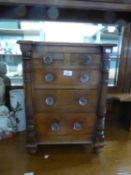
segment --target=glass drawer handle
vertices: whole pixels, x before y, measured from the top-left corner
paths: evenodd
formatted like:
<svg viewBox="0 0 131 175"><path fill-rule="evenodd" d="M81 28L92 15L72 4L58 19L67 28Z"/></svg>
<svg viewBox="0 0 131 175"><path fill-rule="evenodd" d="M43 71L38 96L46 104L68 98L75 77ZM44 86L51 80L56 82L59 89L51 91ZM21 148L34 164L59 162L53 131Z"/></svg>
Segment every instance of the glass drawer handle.
<svg viewBox="0 0 131 175"><path fill-rule="evenodd" d="M50 97L46 97L45 102L46 104L50 106L54 104L55 101L53 97L49 96Z"/></svg>
<svg viewBox="0 0 131 175"><path fill-rule="evenodd" d="M82 127L80 123L79 122L75 122L73 128L74 130L79 131Z"/></svg>
<svg viewBox="0 0 131 175"><path fill-rule="evenodd" d="M49 65L53 63L53 58L50 56L47 56L43 57L43 60L45 64Z"/></svg>
<svg viewBox="0 0 131 175"><path fill-rule="evenodd" d="M92 57L88 55L85 55L83 58L84 62L86 65L91 64L92 60Z"/></svg>
<svg viewBox="0 0 131 175"><path fill-rule="evenodd" d="M59 131L60 130L60 126L58 122L54 122L51 126L51 130L54 131Z"/></svg>
<svg viewBox="0 0 131 175"><path fill-rule="evenodd" d="M84 74L80 76L80 80L83 84L84 83L88 82L90 78L88 74Z"/></svg>
<svg viewBox="0 0 131 175"><path fill-rule="evenodd" d="M45 80L48 82L52 82L54 79L54 77L52 73L47 73L45 76Z"/></svg>
<svg viewBox="0 0 131 175"><path fill-rule="evenodd" d="M87 98L83 97L82 96L79 100L79 104L82 106L87 105L88 101Z"/></svg>

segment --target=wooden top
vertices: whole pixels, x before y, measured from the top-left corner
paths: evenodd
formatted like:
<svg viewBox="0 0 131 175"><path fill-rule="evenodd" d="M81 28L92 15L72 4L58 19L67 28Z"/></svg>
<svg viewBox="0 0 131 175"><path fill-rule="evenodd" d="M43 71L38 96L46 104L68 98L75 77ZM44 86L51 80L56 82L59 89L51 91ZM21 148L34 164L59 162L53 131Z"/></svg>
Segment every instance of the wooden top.
<svg viewBox="0 0 131 175"><path fill-rule="evenodd" d="M122 102L131 102L131 94L129 93L122 93L118 94L110 94L108 95L108 99L120 100L118 101Z"/></svg>
<svg viewBox="0 0 131 175"><path fill-rule="evenodd" d="M81 46L96 47L100 47L98 46L105 47L113 47L117 45L115 44L104 44L90 43L71 43L57 42L48 42L34 41L20 40L16 42L19 44L28 44L26 45L30 44L34 45L38 44L39 45L54 46L52 45L59 46L72 46L70 45L74 46L72 45L76 46L74 47L79 46L77 47Z"/></svg>

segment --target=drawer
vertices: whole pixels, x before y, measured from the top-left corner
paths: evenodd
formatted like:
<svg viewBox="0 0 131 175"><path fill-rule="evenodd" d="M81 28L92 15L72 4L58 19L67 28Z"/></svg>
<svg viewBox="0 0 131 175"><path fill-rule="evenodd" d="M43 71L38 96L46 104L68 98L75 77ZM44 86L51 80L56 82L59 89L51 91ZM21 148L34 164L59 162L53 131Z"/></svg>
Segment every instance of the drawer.
<svg viewBox="0 0 131 175"><path fill-rule="evenodd" d="M100 72L96 70L87 69L79 70L80 69L76 70L67 69L69 70L57 69L35 69L33 74L33 79L35 86L46 88L79 88L81 89L86 88L90 88L94 89L98 88L98 86L100 82Z"/></svg>
<svg viewBox="0 0 131 175"><path fill-rule="evenodd" d="M64 56L65 57L64 53L45 53L41 54L39 56L39 54L33 57L33 67L36 68L43 68L47 67L48 68L53 67L57 68L61 66L65 67L64 66L65 64L65 60Z"/></svg>
<svg viewBox="0 0 131 175"><path fill-rule="evenodd" d="M91 68L95 68L93 69L98 68L98 69L100 68L101 56L102 55L96 54L91 54L85 53L77 54L79 53L74 53L70 55L70 65L77 68L77 67L80 68L86 68L90 67Z"/></svg>
<svg viewBox="0 0 131 175"><path fill-rule="evenodd" d="M36 118L36 128L38 136L38 139L41 141L69 141L67 142L73 141L77 141L77 142L86 140L92 137L95 128L96 122L96 114L92 113L85 114L83 113L42 113L41 114L37 114L35 120Z"/></svg>
<svg viewBox="0 0 131 175"><path fill-rule="evenodd" d="M34 106L35 112L89 112L96 111L97 107L98 91L96 90L49 90L43 89L45 90L39 89L35 89L34 94L34 100L35 104Z"/></svg>
<svg viewBox="0 0 131 175"><path fill-rule="evenodd" d="M80 53L50 53L46 53L42 55L37 56L39 57L33 57L33 67L36 68L54 68L67 68L67 67L71 69L82 68L86 68L90 66L92 68L100 68L100 60L101 62L100 55L98 54Z"/></svg>

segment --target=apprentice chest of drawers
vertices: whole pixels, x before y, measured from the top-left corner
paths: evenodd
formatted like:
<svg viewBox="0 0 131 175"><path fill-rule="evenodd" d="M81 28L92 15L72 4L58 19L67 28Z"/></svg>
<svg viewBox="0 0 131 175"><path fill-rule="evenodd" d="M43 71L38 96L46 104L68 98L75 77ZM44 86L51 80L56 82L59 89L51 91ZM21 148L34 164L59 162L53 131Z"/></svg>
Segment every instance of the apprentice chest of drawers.
<svg viewBox="0 0 131 175"><path fill-rule="evenodd" d="M23 65L24 81L25 97L27 128L27 147L29 151L33 153L37 151L37 146L43 144L92 144L95 149L102 147L104 144L104 124L106 109L106 98L108 78L108 70L109 56L112 50L112 45L84 44L53 43L26 41L19 41L23 57Z"/></svg>

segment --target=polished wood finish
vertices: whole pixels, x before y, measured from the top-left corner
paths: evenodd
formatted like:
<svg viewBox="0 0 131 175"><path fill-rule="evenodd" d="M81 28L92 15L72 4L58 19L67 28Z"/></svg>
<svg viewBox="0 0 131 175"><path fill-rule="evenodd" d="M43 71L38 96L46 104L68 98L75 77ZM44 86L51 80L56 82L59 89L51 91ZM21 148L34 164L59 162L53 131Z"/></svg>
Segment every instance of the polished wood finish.
<svg viewBox="0 0 131 175"><path fill-rule="evenodd" d="M47 69L35 70L34 71L34 77L33 75L34 80L33 80L36 87L41 87L46 88L48 87L49 89L51 84L52 86L53 84L54 88L68 88L68 89L72 87L72 86L76 86L74 87L75 89L82 88L91 88L93 89L98 88L98 85L100 81L100 75L98 70L92 70L90 71L89 69L77 70L67 69L71 71L72 71L73 76L71 76L71 78L64 76L63 77L64 71L64 69L51 69L45 68ZM53 82L49 82L45 80L45 76L49 73L50 73L54 76L54 80L51 81ZM80 79L80 78L85 75L89 77L89 79L86 83L82 83Z"/></svg>
<svg viewBox="0 0 131 175"><path fill-rule="evenodd" d="M94 90L80 90L82 89L77 90L73 89L74 90L62 90L52 88L54 87L53 85L51 90L44 89L40 89L34 90L35 97L34 98L36 104L34 107L35 112L55 112L59 111L60 112L96 112L97 107L98 91ZM45 99L48 97L53 97L54 99L54 104L51 106L47 105L45 101ZM81 97L83 97L87 99L87 104L83 105L81 105L80 106L79 101Z"/></svg>
<svg viewBox="0 0 131 175"><path fill-rule="evenodd" d="M79 143L77 144L88 143L93 143L92 138L93 140L94 131L95 127L94 123L96 122L96 114L94 113L89 113L88 115L85 113L79 113L81 112L77 113L39 113L36 117L36 121L37 135L39 139L39 143L42 144L72 144ZM58 122L60 125L60 130L55 130L57 131L52 130L53 124L54 122ZM80 122L81 129L78 129L78 130L74 128L75 126L76 120L79 124Z"/></svg>
<svg viewBox="0 0 131 175"><path fill-rule="evenodd" d="M47 144L83 143L92 143L95 149L104 146L104 119L106 111L106 101L109 61L109 56L113 45L83 44L53 43L24 41L19 41L23 55L24 71L24 79L26 100L27 128L27 146L31 152L35 152L38 144ZM96 55L98 55L97 59L100 59L96 62ZM93 58L89 56L93 54ZM57 60L60 60L57 65ZM76 62L73 60L76 59Z"/></svg>
<svg viewBox="0 0 131 175"><path fill-rule="evenodd" d="M67 53L66 54L53 52L54 51L50 50L51 53L45 49L46 54L39 53L35 53L31 56L34 58L33 61L34 68L44 68L48 67L49 68L53 66L53 68L60 68L58 67L64 68L66 69L67 67L71 69L86 68L99 68L100 62L100 56L97 52L97 54L88 53L88 50L85 51L85 53L81 53L80 55L79 51L76 53L71 54ZM53 61L53 64L51 65L46 65L43 60L44 57L46 57L48 56L52 57ZM88 61L86 64L86 57L90 59L89 62L90 60L89 64ZM70 60L67 59L70 58ZM58 47L57 49L59 49Z"/></svg>

